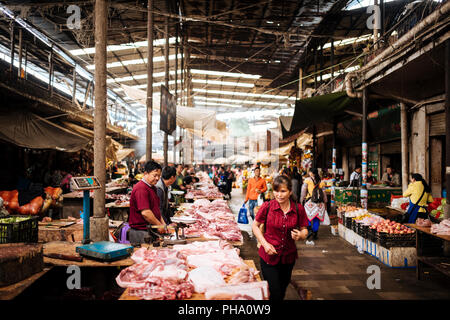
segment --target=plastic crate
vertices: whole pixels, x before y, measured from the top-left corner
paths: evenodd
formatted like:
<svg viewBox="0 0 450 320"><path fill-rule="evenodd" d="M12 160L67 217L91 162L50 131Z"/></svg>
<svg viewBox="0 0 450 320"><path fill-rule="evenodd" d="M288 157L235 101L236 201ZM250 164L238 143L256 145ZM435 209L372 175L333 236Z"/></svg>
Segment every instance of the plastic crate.
<svg viewBox="0 0 450 320"><path fill-rule="evenodd" d="M351 225L351 230L355 232L356 234L357 232L357 225L356 220L352 218Z"/></svg>
<svg viewBox="0 0 450 320"><path fill-rule="evenodd" d="M378 243L382 246L386 248L395 247L415 247L416 245L416 233L406 234L394 234L380 233L378 236Z"/></svg>
<svg viewBox="0 0 450 320"><path fill-rule="evenodd" d="M376 243L378 240L378 231L377 233L376 229L371 229L370 226L367 230L367 239L372 242Z"/></svg>
<svg viewBox="0 0 450 320"><path fill-rule="evenodd" d="M38 216L23 216L12 215L4 218L21 217L21 218L28 217L29 219L23 221L12 223L4 223L0 222L0 243L15 243L19 242L32 243L38 243Z"/></svg>
<svg viewBox="0 0 450 320"><path fill-rule="evenodd" d="M353 218L349 217L345 217L344 220L344 226L349 229L353 228L352 227L352 224Z"/></svg>

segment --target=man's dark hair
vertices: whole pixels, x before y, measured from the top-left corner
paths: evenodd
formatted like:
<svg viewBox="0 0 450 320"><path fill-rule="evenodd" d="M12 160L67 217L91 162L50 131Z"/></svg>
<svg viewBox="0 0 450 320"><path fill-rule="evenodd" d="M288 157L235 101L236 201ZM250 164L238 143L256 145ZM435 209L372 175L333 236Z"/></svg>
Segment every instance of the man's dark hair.
<svg viewBox="0 0 450 320"><path fill-rule="evenodd" d="M144 172L149 173L152 171L156 170L160 170L162 169L161 165L156 162L152 160L151 160L147 162L146 163L144 168Z"/></svg>
<svg viewBox="0 0 450 320"><path fill-rule="evenodd" d="M169 179L176 176L176 171L175 167L171 166L167 166L163 168L161 175L162 179L166 180L170 180Z"/></svg>
<svg viewBox="0 0 450 320"><path fill-rule="evenodd" d="M362 169L362 166L361 165L357 165L355 168L355 170L360 169Z"/></svg>

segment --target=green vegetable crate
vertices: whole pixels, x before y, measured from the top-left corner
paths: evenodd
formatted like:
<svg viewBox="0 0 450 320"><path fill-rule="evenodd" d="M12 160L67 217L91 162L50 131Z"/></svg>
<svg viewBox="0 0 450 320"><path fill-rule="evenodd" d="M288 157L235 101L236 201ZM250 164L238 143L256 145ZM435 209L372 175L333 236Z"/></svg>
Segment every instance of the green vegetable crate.
<svg viewBox="0 0 450 320"><path fill-rule="evenodd" d="M8 216L4 218L0 217L0 244L5 243L15 243L19 242L34 243L38 243L38 216Z"/></svg>

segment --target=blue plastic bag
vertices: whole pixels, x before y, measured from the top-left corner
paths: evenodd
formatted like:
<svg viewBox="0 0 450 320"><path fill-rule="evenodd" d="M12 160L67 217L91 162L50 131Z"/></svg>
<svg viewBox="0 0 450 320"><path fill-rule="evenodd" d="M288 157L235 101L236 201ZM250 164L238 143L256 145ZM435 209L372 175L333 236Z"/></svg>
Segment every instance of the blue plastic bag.
<svg viewBox="0 0 450 320"><path fill-rule="evenodd" d="M245 203L244 203L239 212L238 219L238 223L243 224L247 224L249 223L247 215L247 208L245 207Z"/></svg>

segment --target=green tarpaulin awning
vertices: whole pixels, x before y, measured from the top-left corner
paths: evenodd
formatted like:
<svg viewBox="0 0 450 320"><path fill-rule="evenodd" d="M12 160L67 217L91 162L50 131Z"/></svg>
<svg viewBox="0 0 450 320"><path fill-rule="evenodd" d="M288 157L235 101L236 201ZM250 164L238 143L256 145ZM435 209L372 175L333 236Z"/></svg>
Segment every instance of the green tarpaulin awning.
<svg viewBox="0 0 450 320"><path fill-rule="evenodd" d="M310 126L320 123L327 122L331 122L335 119L343 116L349 113L361 113L361 101L356 98L349 98L345 92L338 92L305 99L297 100L295 105L295 109L290 128L285 127L287 121L280 121L283 139L297 133Z"/></svg>

